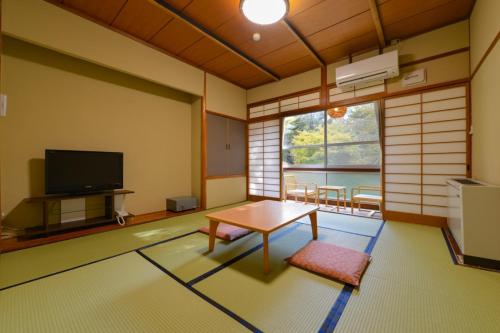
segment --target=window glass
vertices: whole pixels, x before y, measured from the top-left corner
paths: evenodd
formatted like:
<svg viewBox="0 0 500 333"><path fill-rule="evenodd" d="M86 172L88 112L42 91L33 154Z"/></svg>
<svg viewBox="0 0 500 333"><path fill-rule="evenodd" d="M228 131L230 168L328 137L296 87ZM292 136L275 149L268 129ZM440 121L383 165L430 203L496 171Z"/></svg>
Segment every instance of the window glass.
<svg viewBox="0 0 500 333"><path fill-rule="evenodd" d="M328 166L341 167L360 167L367 166L371 167L380 165L380 147L378 143L373 144L339 145L332 145L328 146Z"/></svg>
<svg viewBox="0 0 500 333"><path fill-rule="evenodd" d="M317 168L323 168L325 155L323 146L318 146L316 147L311 147L293 148L283 149L283 163L284 167L290 167Z"/></svg>
<svg viewBox="0 0 500 333"><path fill-rule="evenodd" d="M343 143L350 142L379 141L379 126L377 118L377 111L375 103L365 104L347 107L344 116L340 117L335 117L327 116L327 121L328 143Z"/></svg>
<svg viewBox="0 0 500 333"><path fill-rule="evenodd" d="M306 168L317 167L324 167L325 161L324 133L325 113L321 111L302 115L287 117L284 119L283 144L283 163L284 167L302 167Z"/></svg>
<svg viewBox="0 0 500 333"><path fill-rule="evenodd" d="M283 144L284 148L299 146L304 146L324 143L324 111L315 112L302 115L286 117L284 120L284 133Z"/></svg>
<svg viewBox="0 0 500 333"><path fill-rule="evenodd" d="M375 103L368 103L359 105L340 108L331 113L327 112L327 167L379 167L381 163L381 153L379 139L379 124L377 107Z"/></svg>
<svg viewBox="0 0 500 333"><path fill-rule="evenodd" d="M379 168L381 163L381 152L379 138L379 122L377 104L373 102L352 106L294 116L286 117L283 123L283 167L288 168L336 168Z"/></svg>

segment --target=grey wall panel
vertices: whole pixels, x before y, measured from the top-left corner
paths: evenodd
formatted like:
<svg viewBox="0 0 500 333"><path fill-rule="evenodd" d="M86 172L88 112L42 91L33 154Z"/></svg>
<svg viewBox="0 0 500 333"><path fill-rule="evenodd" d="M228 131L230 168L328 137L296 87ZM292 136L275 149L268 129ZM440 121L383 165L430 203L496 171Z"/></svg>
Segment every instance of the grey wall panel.
<svg viewBox="0 0 500 333"><path fill-rule="evenodd" d="M207 114L207 176L222 176L226 174L226 152L227 136L226 138L227 130L227 119L223 117L211 114Z"/></svg>
<svg viewBox="0 0 500 333"><path fill-rule="evenodd" d="M246 124L242 121L228 119L228 138L229 148L226 155L227 156L226 160L227 172L228 175L234 175L245 174L246 148Z"/></svg>

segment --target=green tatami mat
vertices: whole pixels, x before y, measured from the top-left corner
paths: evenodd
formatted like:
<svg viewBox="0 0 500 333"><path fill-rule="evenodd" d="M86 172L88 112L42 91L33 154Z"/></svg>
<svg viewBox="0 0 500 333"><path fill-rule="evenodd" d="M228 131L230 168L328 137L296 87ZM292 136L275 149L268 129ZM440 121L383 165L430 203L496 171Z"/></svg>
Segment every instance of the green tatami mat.
<svg viewBox="0 0 500 333"><path fill-rule="evenodd" d="M237 256L257 245L263 242L261 233L253 233L237 240L231 242L223 241L217 239L215 249L212 253L207 253L208 247L208 236L202 233L198 233L142 250L144 254L186 282L191 280Z"/></svg>
<svg viewBox="0 0 500 333"><path fill-rule="evenodd" d="M500 332L500 274L454 265L451 259L440 229L426 226L394 222L387 222L372 254L374 259L367 269L359 291L355 290L351 296L334 332Z"/></svg>
<svg viewBox="0 0 500 333"><path fill-rule="evenodd" d="M382 233L372 254L378 260L367 269L367 274L391 281L421 289L429 290L447 297L460 297L465 302L487 302L488 306L497 308L500 314L500 274L466 267L453 264L452 260L440 229L421 225L390 222L385 225Z"/></svg>
<svg viewBox="0 0 500 333"><path fill-rule="evenodd" d="M135 249L147 245L193 231L208 223L204 216L209 212L242 205L242 203L220 208L139 225L91 235L4 254L0 254L0 289L4 287L63 270Z"/></svg>
<svg viewBox="0 0 500 333"><path fill-rule="evenodd" d="M349 215L325 212L318 211L317 220L318 218L318 225L323 227L335 229L353 233L357 233L362 235L371 236L371 237L375 236L380 227L382 223L382 220L375 219ZM300 219L300 222L311 223L308 217Z"/></svg>
<svg viewBox="0 0 500 333"><path fill-rule="evenodd" d="M323 322L344 285L288 265L284 259L290 256L311 240L311 228L307 225L300 225L298 228L272 242L269 247L271 273L267 275L263 274L262 250L257 251L198 283L194 287L230 310L239 315L265 332L316 332ZM329 242L363 251L369 242L370 238L324 229L319 229L319 240Z"/></svg>
<svg viewBox="0 0 500 333"><path fill-rule="evenodd" d="M106 260L0 292L0 322L2 326L1 332L45 332L49 333L68 332L198 332L241 332L248 331L245 327L168 276L136 253L129 253L112 259Z"/></svg>

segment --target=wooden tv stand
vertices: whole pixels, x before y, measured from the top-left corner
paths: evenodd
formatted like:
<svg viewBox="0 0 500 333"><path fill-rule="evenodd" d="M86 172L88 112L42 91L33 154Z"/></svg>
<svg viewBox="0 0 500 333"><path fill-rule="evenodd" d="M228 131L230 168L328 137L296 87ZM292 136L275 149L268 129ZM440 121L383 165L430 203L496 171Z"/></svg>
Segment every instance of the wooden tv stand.
<svg viewBox="0 0 500 333"><path fill-rule="evenodd" d="M116 195L123 195L135 193L133 191L127 190L115 190L96 193L69 195L48 195L37 197L33 197L24 199L24 202L29 203L42 203L42 219L43 225L25 229L25 233L24 237L48 236L49 235L75 229L106 224L116 222L115 218L116 218L114 199ZM50 205L60 201L70 199L88 198L91 197L104 197L104 216L85 219L70 222L51 224L49 222Z"/></svg>

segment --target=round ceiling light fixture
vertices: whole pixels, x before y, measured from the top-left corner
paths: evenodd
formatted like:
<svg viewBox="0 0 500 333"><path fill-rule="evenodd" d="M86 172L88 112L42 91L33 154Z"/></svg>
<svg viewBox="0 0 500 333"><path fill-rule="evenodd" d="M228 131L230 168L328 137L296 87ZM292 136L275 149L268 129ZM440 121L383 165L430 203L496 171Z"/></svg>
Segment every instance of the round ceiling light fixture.
<svg viewBox="0 0 500 333"><path fill-rule="evenodd" d="M289 8L288 0L240 0L240 7L245 17L252 22L261 25L266 25L275 23L282 19L287 13Z"/></svg>

